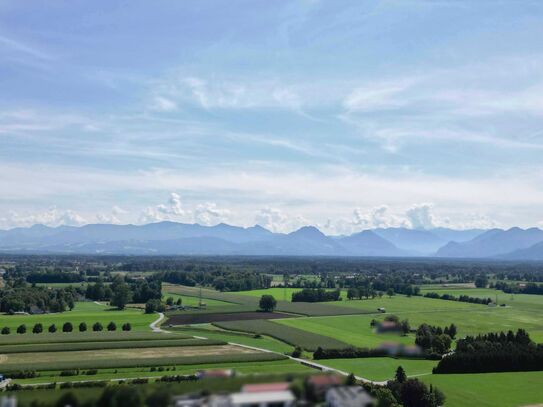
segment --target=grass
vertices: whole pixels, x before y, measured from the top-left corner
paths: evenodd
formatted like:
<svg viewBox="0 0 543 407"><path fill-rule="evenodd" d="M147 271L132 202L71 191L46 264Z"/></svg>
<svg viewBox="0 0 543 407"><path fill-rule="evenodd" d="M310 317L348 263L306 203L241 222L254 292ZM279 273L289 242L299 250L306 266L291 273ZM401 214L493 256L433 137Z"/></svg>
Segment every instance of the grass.
<svg viewBox="0 0 543 407"><path fill-rule="evenodd" d="M191 296L183 295L174 292L164 291L163 289L163 298L164 302L168 297L172 297L176 302L180 297L183 306L198 307L199 305L199 298ZM231 306L233 303L223 301L205 298L201 301L206 304L206 309L214 309L221 308L227 306Z"/></svg>
<svg viewBox="0 0 543 407"><path fill-rule="evenodd" d="M37 377L29 379L17 379L13 382L23 385L38 384L56 382L72 382L88 380L107 380L140 378L144 377L146 378L161 377L167 375L187 375L194 374L200 370L213 369L231 369L235 370L237 374L246 375L261 374L278 374L311 373L316 371L308 367L292 361L288 359L282 360L262 361L257 364L250 362L241 362L219 363L207 365L198 364L192 365L179 365L173 366L171 365L163 366L169 370L151 372L149 368L135 368L105 369L101 370L95 375L60 376L60 372L56 371L47 372L43 372Z"/></svg>
<svg viewBox="0 0 543 407"><path fill-rule="evenodd" d="M138 332L112 331L88 332L76 332L68 333L58 332L53 334L49 333L45 333L28 335L23 335L13 334L0 336L0 346L9 345L36 344L63 343L92 342L109 341L128 341L149 340L172 339L171 337L153 332ZM176 333L176 338L180 339L185 337Z"/></svg>
<svg viewBox="0 0 543 407"><path fill-rule="evenodd" d="M385 381L393 378L396 370L398 366L402 366L405 370L408 376L417 376L431 374L433 368L437 363L437 361L426 360L422 359L399 359L387 357L378 357L374 358L338 359L319 360L318 363L327 366L341 370L347 373L353 373L358 376L377 381Z"/></svg>
<svg viewBox="0 0 543 407"><path fill-rule="evenodd" d="M50 352L11 354L3 355L2 371L7 373L20 370L30 370L45 371L71 369L95 369L151 366L203 364L225 362L256 362L285 359L280 355L254 351L228 345L223 346L206 346L151 348L140 349L136 352L132 349L111 349L96 351Z"/></svg>
<svg viewBox="0 0 543 407"><path fill-rule="evenodd" d="M71 322L76 330L79 323L84 322L90 327L96 322L100 322L104 327L111 321L115 322L119 329L123 323L130 323L133 330L139 331L149 330L149 324L157 319L157 314L145 314L143 311L134 309L126 309L121 311L105 306L96 304L92 302L77 302L73 310L61 313L57 313L37 315L10 315L4 314L0 315L0 328L6 326L11 329L12 335L16 335L15 331L19 325L25 324L27 328L27 335L31 335L33 325L37 323L42 323L46 331L49 325L54 324L61 329L64 322Z"/></svg>
<svg viewBox="0 0 543 407"><path fill-rule="evenodd" d="M412 335L406 336L402 336L398 334L377 334L373 332L370 323L373 318L382 318L382 315L376 316L356 315L358 316L312 317L314 318L298 318L294 320L286 321L277 321L278 324L294 327L305 331L327 336L357 347L367 347L372 348L377 346L384 342L394 342L408 344L414 343L414 339Z"/></svg>
<svg viewBox="0 0 543 407"><path fill-rule="evenodd" d="M278 324L268 320L250 320L248 321L239 321L217 322L213 324L219 327L228 330L257 333L273 337L294 346L299 346L307 350L312 351L316 350L318 346L325 348L344 348L348 346L346 343L332 337L322 335L318 333L310 332L296 328L296 324L288 325ZM297 321L302 319L297 318L291 320Z"/></svg>
<svg viewBox="0 0 543 407"><path fill-rule="evenodd" d="M543 399L543 371L536 372L495 373L475 374L455 374L422 376L420 379L439 388L446 396L445 407L463 407L467 405L482 407L511 407L541 403Z"/></svg>
<svg viewBox="0 0 543 407"><path fill-rule="evenodd" d="M250 296L259 298L263 295L272 295L278 300L284 301L291 302L293 292L294 293L299 292L303 290L302 288L285 288L273 287L268 289L262 289L246 291L241 291L236 294L238 294ZM342 296L346 297L344 292ZM330 289L326 291L334 291Z"/></svg>
<svg viewBox="0 0 543 407"><path fill-rule="evenodd" d="M244 345L252 346L281 353L291 353L293 350L293 346L268 336L262 336L259 338L255 338L253 334L238 332L227 331L214 326L210 324L203 324L196 327L184 328L171 328L169 330L187 335L203 337L228 342L238 343Z"/></svg>
<svg viewBox="0 0 543 407"><path fill-rule="evenodd" d="M170 336L164 336L160 339L137 341L103 341L87 342L36 344L14 345L8 345L2 346L1 351L2 354L45 352L64 352L93 350L116 349L156 348L163 347L198 346L224 345L225 341L215 340L186 339L180 338L175 339Z"/></svg>

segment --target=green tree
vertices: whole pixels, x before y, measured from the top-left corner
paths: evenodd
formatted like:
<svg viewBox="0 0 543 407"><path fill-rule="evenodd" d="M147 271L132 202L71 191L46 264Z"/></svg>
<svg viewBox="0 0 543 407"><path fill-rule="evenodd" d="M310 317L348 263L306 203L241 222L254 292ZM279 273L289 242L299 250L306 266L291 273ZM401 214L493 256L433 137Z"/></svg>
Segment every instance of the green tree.
<svg viewBox="0 0 543 407"><path fill-rule="evenodd" d="M81 322L79 325L79 331L82 332L88 331L87 330L87 324L85 322Z"/></svg>
<svg viewBox="0 0 543 407"><path fill-rule="evenodd" d="M389 296L389 298L392 298L393 295L394 297L395 293L393 288L388 288L387 291L387 296Z"/></svg>
<svg viewBox="0 0 543 407"><path fill-rule="evenodd" d="M51 324L53 325L50 325L48 329L49 333L55 333L57 330L57 328L55 324Z"/></svg>
<svg viewBox="0 0 543 407"><path fill-rule="evenodd" d="M112 320L107 326L107 330L110 331L115 331L117 329L116 325Z"/></svg>
<svg viewBox="0 0 543 407"><path fill-rule="evenodd" d="M403 334L406 335L409 333L411 328L408 320L407 319L400 321L400 327Z"/></svg>
<svg viewBox="0 0 543 407"><path fill-rule="evenodd" d="M65 322L62 329L63 332L71 332L73 331L73 327L72 323L68 322Z"/></svg>
<svg viewBox="0 0 543 407"><path fill-rule="evenodd" d="M11 331L9 327L3 327L1 331L2 336L3 335L7 335L10 334Z"/></svg>
<svg viewBox="0 0 543 407"><path fill-rule="evenodd" d="M276 299L271 295L262 295L260 299L259 304L260 309L261 309L266 312L273 312L273 311L276 307L277 303Z"/></svg>
<svg viewBox="0 0 543 407"><path fill-rule="evenodd" d="M80 403L77 397L73 392L70 391L63 394L62 395L57 401L55 405L55 407L64 407L68 406L73 407L79 407Z"/></svg>
<svg viewBox="0 0 543 407"><path fill-rule="evenodd" d="M174 302L174 298L172 297L168 297L166 301L166 305L171 306L173 306Z"/></svg>
<svg viewBox="0 0 543 407"><path fill-rule="evenodd" d="M98 332L103 330L103 325L99 322L97 322L93 324L93 331Z"/></svg>
<svg viewBox="0 0 543 407"><path fill-rule="evenodd" d="M126 323L122 325L122 330L125 331L131 331L131 325L130 323Z"/></svg>
<svg viewBox="0 0 543 407"><path fill-rule="evenodd" d="M150 314L150 313L159 312L164 312L165 308L161 301L157 299L151 299L146 302L145 307L145 313Z"/></svg>
<svg viewBox="0 0 543 407"><path fill-rule="evenodd" d="M40 323L36 323L33 328L33 333L38 334L43 332L43 325Z"/></svg>
<svg viewBox="0 0 543 407"><path fill-rule="evenodd" d="M25 324L21 324L17 329L17 333L20 334L22 334L26 333L27 329Z"/></svg>
<svg viewBox="0 0 543 407"><path fill-rule="evenodd" d="M131 292L129 287L122 276L117 275L111 285L112 295L110 303L115 306L122 311L130 301L131 297Z"/></svg>
<svg viewBox="0 0 543 407"><path fill-rule="evenodd" d="M405 371L402 366L398 366L395 373L395 380L399 383L404 383L407 379L407 377Z"/></svg>
<svg viewBox="0 0 543 407"><path fill-rule="evenodd" d="M353 386L357 384L357 381L355 375L352 373L350 373L347 377L345 381L345 385L348 386Z"/></svg>

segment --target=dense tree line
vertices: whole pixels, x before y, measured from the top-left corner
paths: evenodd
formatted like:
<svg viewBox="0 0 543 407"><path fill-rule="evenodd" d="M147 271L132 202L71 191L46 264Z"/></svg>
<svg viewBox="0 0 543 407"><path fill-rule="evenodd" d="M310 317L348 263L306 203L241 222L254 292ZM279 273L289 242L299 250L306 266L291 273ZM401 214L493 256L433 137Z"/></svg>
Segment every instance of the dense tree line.
<svg viewBox="0 0 543 407"><path fill-rule="evenodd" d="M360 358L375 357L388 356L387 350L381 349L357 348L352 347L341 349L323 349L322 347L318 347L314 353L313 358L317 360L328 359L353 358Z"/></svg>
<svg viewBox="0 0 543 407"><path fill-rule="evenodd" d="M24 280L19 279L15 281L8 281L4 287L0 291L0 311L9 313L18 312L26 312L30 313L45 312L63 312L69 309L73 309L78 296L77 291L70 287L49 289L44 287L30 286L25 283Z"/></svg>
<svg viewBox="0 0 543 407"><path fill-rule="evenodd" d="M458 297L446 293L441 295L437 293L433 292L425 293L423 297L438 299L463 302L487 305L493 302L491 298L484 298L472 297L465 295L461 295Z"/></svg>
<svg viewBox="0 0 543 407"><path fill-rule="evenodd" d="M42 271L38 272L32 272L26 275L26 281L31 284L36 283L78 283L84 281L83 275L79 273L58 271L54 271L46 272Z"/></svg>
<svg viewBox="0 0 543 407"><path fill-rule="evenodd" d="M448 327L443 328L429 325L427 324L421 324L416 331L416 338L415 343L428 353L432 354L433 353L440 355L447 353L450 349L452 341L456 335L457 331L456 325L452 324Z"/></svg>
<svg viewBox="0 0 543 407"><path fill-rule="evenodd" d="M535 344L523 329L519 329L515 334L511 331L474 336L469 336L458 341L455 352L443 358L434 369L434 373L471 373L543 370L543 344Z"/></svg>
<svg viewBox="0 0 543 407"><path fill-rule="evenodd" d="M341 293L339 289L328 291L322 288L316 289L312 289L308 288L292 294L292 302L320 302L339 301L341 298Z"/></svg>
<svg viewBox="0 0 543 407"><path fill-rule="evenodd" d="M523 286L518 285L520 284L515 284L503 282L498 282L494 285L496 289L504 291L506 293L517 294L526 294L543 295L543 284L528 283Z"/></svg>

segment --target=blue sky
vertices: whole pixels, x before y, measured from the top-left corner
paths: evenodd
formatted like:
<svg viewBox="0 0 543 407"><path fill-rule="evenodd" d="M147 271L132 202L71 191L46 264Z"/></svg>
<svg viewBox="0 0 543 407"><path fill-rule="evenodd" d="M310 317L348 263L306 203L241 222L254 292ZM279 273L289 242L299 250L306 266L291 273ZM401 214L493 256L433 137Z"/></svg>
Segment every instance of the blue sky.
<svg viewBox="0 0 543 407"><path fill-rule="evenodd" d="M543 221L543 2L523 0L272 1L73 1L28 2L0 0L0 229L33 224L142 223L166 219L207 224L223 222L248 226L257 223L277 231L288 231L305 224L316 224L328 233L346 233L379 226L433 227L541 226Z"/></svg>

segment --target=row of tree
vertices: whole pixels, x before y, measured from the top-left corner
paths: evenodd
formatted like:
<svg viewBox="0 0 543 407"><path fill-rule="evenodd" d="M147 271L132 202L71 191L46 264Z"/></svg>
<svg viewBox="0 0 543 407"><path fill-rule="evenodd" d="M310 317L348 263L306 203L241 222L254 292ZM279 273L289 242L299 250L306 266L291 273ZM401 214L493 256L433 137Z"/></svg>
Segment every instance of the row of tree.
<svg viewBox="0 0 543 407"><path fill-rule="evenodd" d="M458 341L455 352L443 358L434 369L434 373L472 373L518 371L528 371L543 370L543 344L535 344L524 329L519 329L516 333L510 332L493 333L475 336L469 336Z"/></svg>
<svg viewBox="0 0 543 407"><path fill-rule="evenodd" d="M67 322L62 325L61 331L68 333L74 331L74 327L71 322ZM32 333L37 334L44 332L44 327L42 323L36 323L32 329ZM97 322L92 325L92 330L95 332L104 331L104 326L99 322ZM23 334L27 333L27 326L24 324L22 324L17 327L16 332L19 334ZM85 322L81 322L78 327L79 332L85 332L89 329ZM106 327L108 331L113 331L117 330L117 326L112 320ZM49 333L56 333L59 329L55 324L51 324L47 329ZM11 328L6 326L1 329L0 333L3 335L9 335L11 332ZM131 331L132 327L130 323L124 323L121 328L124 331Z"/></svg>
<svg viewBox="0 0 543 407"><path fill-rule="evenodd" d="M415 343L428 353L434 353L440 355L447 353L450 349L452 341L455 337L457 332L457 327L453 324L444 328L429 325L424 323L419 326L416 332L416 336Z"/></svg>
<svg viewBox="0 0 543 407"><path fill-rule="evenodd" d="M433 292L429 292L425 294L424 293L424 297L436 299L464 302L471 303L488 305L493 302L491 298L485 298L471 297L467 295L461 295L457 297L453 295L445 293L440 295L440 294Z"/></svg>
<svg viewBox="0 0 543 407"><path fill-rule="evenodd" d="M338 289L330 291L321 288L315 289L306 288L298 292L294 292L292 295L292 302L322 302L337 301L341 300L341 291Z"/></svg>

